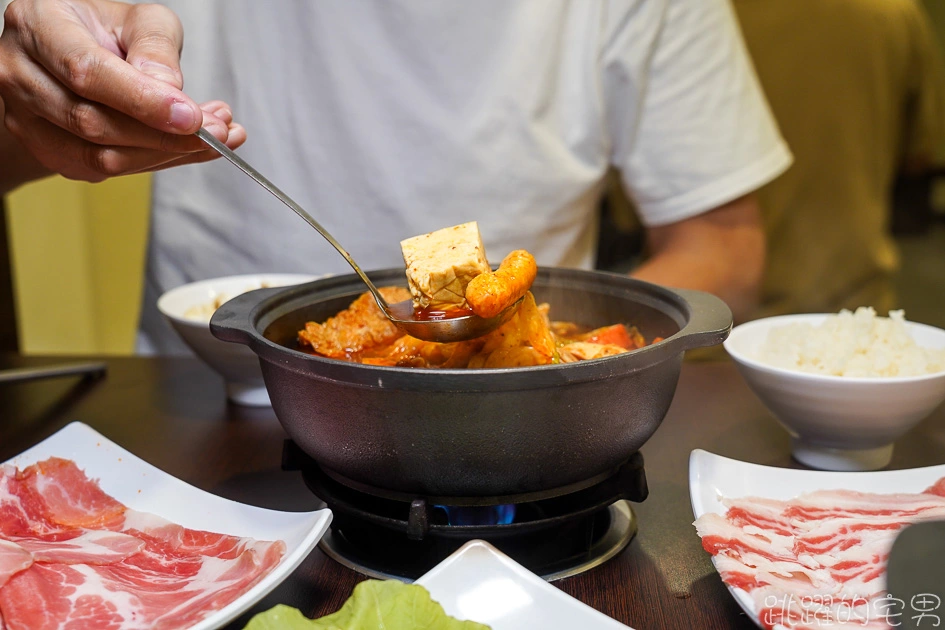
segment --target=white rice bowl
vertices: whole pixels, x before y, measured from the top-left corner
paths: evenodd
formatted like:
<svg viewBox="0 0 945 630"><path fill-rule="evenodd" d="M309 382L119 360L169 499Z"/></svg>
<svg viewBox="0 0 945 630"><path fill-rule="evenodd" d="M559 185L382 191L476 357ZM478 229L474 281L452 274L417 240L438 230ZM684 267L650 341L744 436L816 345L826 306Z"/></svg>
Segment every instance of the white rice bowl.
<svg viewBox="0 0 945 630"><path fill-rule="evenodd" d="M888 318L877 317L873 309L865 308L853 313L784 315L746 322L735 327L723 344L750 388L790 434L792 455L799 461L814 468L833 470L874 470L886 466L891 460L894 442L945 401L945 330L915 322L906 322L901 312L892 312Z"/></svg>
<svg viewBox="0 0 945 630"><path fill-rule="evenodd" d="M859 307L855 313L845 310L835 315L828 315L820 325L805 323L791 323L771 328L764 343L760 346L753 358L765 364L786 369L818 374L849 377L891 377L929 374L945 370L945 349L923 348L916 343L908 330L903 310L889 311L889 317L878 317L872 307Z"/></svg>

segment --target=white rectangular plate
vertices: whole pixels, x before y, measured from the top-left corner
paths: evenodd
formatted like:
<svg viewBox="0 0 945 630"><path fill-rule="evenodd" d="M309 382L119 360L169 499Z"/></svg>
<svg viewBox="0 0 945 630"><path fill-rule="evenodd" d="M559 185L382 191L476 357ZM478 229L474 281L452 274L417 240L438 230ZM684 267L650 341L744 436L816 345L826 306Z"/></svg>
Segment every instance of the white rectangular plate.
<svg viewBox="0 0 945 630"><path fill-rule="evenodd" d="M721 502L721 498L759 497L780 500L789 500L802 494L819 490L843 489L871 493L920 493L945 475L945 465L899 470L868 472L835 472L778 468L743 462L696 449L691 453L689 463L689 481L692 510L696 518L706 513L724 514L726 509ZM749 617L762 627L752 599L744 590L725 585Z"/></svg>
<svg viewBox="0 0 945 630"><path fill-rule="evenodd" d="M311 552L327 529L332 515L328 509L311 512L280 512L237 503L200 490L160 470L112 442L83 423L73 422L44 441L5 462L21 468L53 456L72 460L92 479L96 479L104 491L128 507L140 511L152 513L189 528L269 541L282 540L288 549L279 564L255 586L224 608L212 614L190 630L208 630L224 626L249 608L283 581Z"/></svg>
<svg viewBox="0 0 945 630"><path fill-rule="evenodd" d="M546 630L633 630L626 626L573 598L544 580L482 540L474 540L467 543L416 581L430 592L432 598L443 606L447 614L462 620L470 620L489 625L494 630L519 630L523 628L539 628Z"/></svg>

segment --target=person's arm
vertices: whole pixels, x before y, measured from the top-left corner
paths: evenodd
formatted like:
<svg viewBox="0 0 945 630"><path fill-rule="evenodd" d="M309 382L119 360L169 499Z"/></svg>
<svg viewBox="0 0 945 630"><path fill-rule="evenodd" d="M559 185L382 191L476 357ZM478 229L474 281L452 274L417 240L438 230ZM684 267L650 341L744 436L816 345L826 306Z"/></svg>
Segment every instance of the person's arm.
<svg viewBox="0 0 945 630"><path fill-rule="evenodd" d="M765 236L758 206L752 193L785 171L793 159L763 95L729 0L667 0L659 32L654 34L644 82L633 81L634 51L639 48L641 34L619 22L616 34L605 50L603 84L608 104L608 127L613 143L611 163L621 170L624 186L634 203L647 236L647 259L632 275L663 285L709 291L728 302L738 322L753 316L765 265ZM627 104L639 102L642 94L642 110L638 117L626 116Z"/></svg>
<svg viewBox="0 0 945 630"><path fill-rule="evenodd" d="M0 45L0 99L5 105L4 122L6 136L0 136L0 165L17 161L24 150L35 159L3 177L4 189L53 171L74 179L100 181L108 177L212 159L217 155L192 134L202 125L233 149L245 140L245 130L233 123L229 106L217 100L200 106L182 92L183 79L178 62L184 33L176 14L159 5L133 5L105 0L16 0L6 9Z"/></svg>
<svg viewBox="0 0 945 630"><path fill-rule="evenodd" d="M50 174L32 155L9 134L4 126L0 125L0 196L4 195L23 183L44 177ZM4 110L3 101L0 99L0 120L3 120Z"/></svg>
<svg viewBox="0 0 945 630"><path fill-rule="evenodd" d="M736 321L743 321L750 316L757 303L765 262L765 239L757 202L753 195L746 195L705 213L675 223L649 228L647 234L648 259L631 273L633 277L671 287L695 289L713 293L728 303Z"/></svg>
<svg viewBox="0 0 945 630"><path fill-rule="evenodd" d="M903 5L907 11L906 23L909 27L910 56L908 66L906 102L904 114L904 136L901 174L910 177L922 176L931 168L941 166L945 152L945 68L939 47L936 42L932 26L923 7L918 3Z"/></svg>

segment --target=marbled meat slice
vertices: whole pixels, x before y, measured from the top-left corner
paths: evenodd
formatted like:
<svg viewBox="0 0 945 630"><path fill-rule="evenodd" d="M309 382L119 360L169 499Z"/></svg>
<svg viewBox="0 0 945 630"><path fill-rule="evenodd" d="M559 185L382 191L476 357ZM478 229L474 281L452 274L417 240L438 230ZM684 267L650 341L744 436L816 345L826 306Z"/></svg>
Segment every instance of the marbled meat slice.
<svg viewBox="0 0 945 630"><path fill-rule="evenodd" d="M353 302L349 307L323 323L307 322L304 330L299 331L298 337L301 344L310 346L314 352L327 357L345 359L356 355L366 349L391 342L403 333L385 317L370 293L364 293ZM411 294L407 289L400 287L383 287L378 290L390 304L411 299Z"/></svg>
<svg viewBox="0 0 945 630"><path fill-rule="evenodd" d="M159 541L149 541L145 552L118 564L102 567L100 571L106 579L136 594L142 604L137 616L149 618L146 627L157 630L189 627L207 615L207 611L219 610L233 601L257 583L277 565L285 551L284 542L271 543L259 542L244 546L243 552L231 557L203 556L172 549ZM174 568L168 572L168 563ZM199 563L194 563L194 558L199 558Z"/></svg>
<svg viewBox="0 0 945 630"><path fill-rule="evenodd" d="M33 564L33 555L15 543L10 542L0 539L0 589L14 575L28 568Z"/></svg>
<svg viewBox="0 0 945 630"><path fill-rule="evenodd" d="M72 461L53 457L28 467L17 473L14 480L23 510L32 520L29 524L34 527L34 533L72 529L112 529L119 527L124 517L125 506L107 494Z"/></svg>
<svg viewBox="0 0 945 630"><path fill-rule="evenodd" d="M0 471L0 537L5 538L16 536L30 536L40 533L44 534L58 532L61 528L48 522L45 516L45 505L40 498L28 492L23 481L19 478L17 469L11 466L1 466Z"/></svg>
<svg viewBox="0 0 945 630"><path fill-rule="evenodd" d="M152 539L167 545L176 552L228 559L236 558L250 548L256 548L258 553L266 553L266 547L272 543L262 542L246 537L241 537L186 528L154 514L132 510L126 510L122 531L144 540Z"/></svg>
<svg viewBox="0 0 945 630"><path fill-rule="evenodd" d="M71 564L85 563L90 564L111 564L122 560L143 550L146 542L138 538L124 533L98 530L74 530L71 536L60 535L56 536L25 538L17 538L12 540L31 554L36 562Z"/></svg>
<svg viewBox="0 0 945 630"><path fill-rule="evenodd" d="M10 466L0 467L0 540L0 568L0 601L0 630L51 629L85 630L186 628L235 600L277 566L286 549L282 541L268 542L190 529L151 514L130 510L103 491L71 461L53 458L19 471Z"/></svg>
<svg viewBox="0 0 945 630"><path fill-rule="evenodd" d="M51 523L62 528L98 528L109 529L119 526L124 517L125 506L104 492L97 483L89 479L81 469L72 461L53 457L26 468L19 476L26 490L41 500L45 508L45 517Z"/></svg>
<svg viewBox="0 0 945 630"><path fill-rule="evenodd" d="M38 563L14 576L0 592L0 606L9 630L41 630L65 628L72 630L156 630L186 628L233 601L256 583L278 563L284 550L281 543L264 546L262 554L252 547L231 560L176 552L167 544L152 538L143 551L117 563L106 565Z"/></svg>

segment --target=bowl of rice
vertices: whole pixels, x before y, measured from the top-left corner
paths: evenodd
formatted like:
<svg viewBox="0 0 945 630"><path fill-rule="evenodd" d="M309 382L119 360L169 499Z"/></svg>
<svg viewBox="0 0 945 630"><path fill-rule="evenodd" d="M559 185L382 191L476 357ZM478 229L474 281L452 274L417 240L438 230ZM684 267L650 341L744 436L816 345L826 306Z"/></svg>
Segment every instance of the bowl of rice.
<svg viewBox="0 0 945 630"><path fill-rule="evenodd" d="M295 285L314 280L317 276L305 274L288 274L264 273L231 276L202 280L179 286L164 293L157 302L158 309L181 338L199 358L223 378L228 399L235 404L258 407L271 405L263 379L257 356L245 346L223 342L212 335L209 326L210 317L221 304L243 293L262 288Z"/></svg>
<svg viewBox="0 0 945 630"><path fill-rule="evenodd" d="M837 314L810 314L778 316L744 323L734 328L724 345L751 389L789 432L793 458L813 468L832 470L875 470L886 466L891 460L894 442L928 415L945 400L945 330L906 320L902 311L890 311L888 318L879 316L871 307L861 307L854 312L844 310Z"/></svg>

